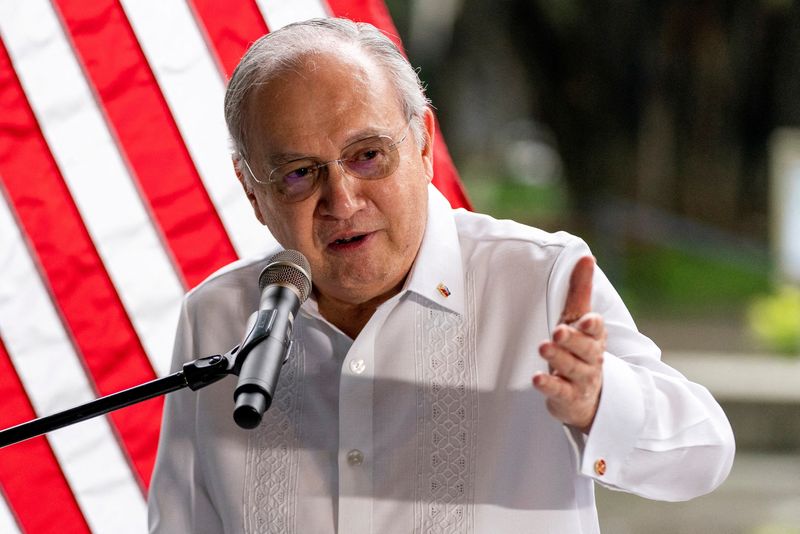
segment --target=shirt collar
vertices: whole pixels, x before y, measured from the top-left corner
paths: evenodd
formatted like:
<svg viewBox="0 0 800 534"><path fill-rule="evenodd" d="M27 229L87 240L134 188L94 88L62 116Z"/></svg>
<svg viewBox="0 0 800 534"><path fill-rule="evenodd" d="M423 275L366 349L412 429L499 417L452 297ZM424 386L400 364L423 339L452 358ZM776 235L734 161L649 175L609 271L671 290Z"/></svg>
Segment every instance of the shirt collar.
<svg viewBox="0 0 800 534"><path fill-rule="evenodd" d="M442 307L461 315L464 311L464 281L462 260L459 240L451 205L433 185L428 185L428 206L426 227L418 254L400 295L410 291ZM303 310L312 317L323 319L319 311L315 297L311 295L302 306Z"/></svg>
<svg viewBox="0 0 800 534"><path fill-rule="evenodd" d="M403 290L411 291L440 306L462 315L464 311L464 281L462 259L457 229L450 204L446 199L433 185L429 184L427 222L421 245Z"/></svg>

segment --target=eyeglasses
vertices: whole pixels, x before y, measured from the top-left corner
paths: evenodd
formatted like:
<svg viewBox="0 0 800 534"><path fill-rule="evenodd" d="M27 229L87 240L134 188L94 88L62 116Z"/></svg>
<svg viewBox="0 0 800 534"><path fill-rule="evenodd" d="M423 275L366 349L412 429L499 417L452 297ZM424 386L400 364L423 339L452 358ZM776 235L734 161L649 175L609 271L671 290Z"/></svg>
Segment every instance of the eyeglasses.
<svg viewBox="0 0 800 534"><path fill-rule="evenodd" d="M254 180L259 183L272 186L281 200L287 203L299 202L310 197L320 185L323 172L328 172L327 167L334 163L338 164L344 172L356 178L364 180L377 180L387 177L397 169L399 162L398 146L406 139L408 132L408 124L403 137L397 141L386 135L373 136L354 142L343 149L339 159L323 162L310 158L294 160L278 166L271 171L266 181L260 180L251 169L246 159L241 158Z"/></svg>

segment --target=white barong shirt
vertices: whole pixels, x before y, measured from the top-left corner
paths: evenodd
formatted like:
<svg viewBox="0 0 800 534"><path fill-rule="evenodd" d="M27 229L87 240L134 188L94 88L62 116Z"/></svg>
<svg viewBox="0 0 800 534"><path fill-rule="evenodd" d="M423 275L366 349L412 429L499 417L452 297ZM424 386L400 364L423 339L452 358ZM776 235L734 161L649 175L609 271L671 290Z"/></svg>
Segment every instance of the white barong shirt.
<svg viewBox="0 0 800 534"><path fill-rule="evenodd" d="M442 195L430 188L427 226L418 256L401 292L381 305L354 341L320 316L313 297L304 303L296 319L293 348L282 371L273 404L256 430L240 430L232 419L234 376L195 392L183 390L167 397L158 457L149 496L151 533L270 533L281 534L538 533L599 533L593 483L655 499L685 500L711 491L727 477L735 450L729 422L709 392L661 362L659 348L637 330L625 306L602 272L595 268L592 309L604 316L609 335L603 367L603 387L598 411L588 437L563 425L548 413L543 396L531 386L532 374L548 369L537 348L557 327L573 265L590 250L582 240L562 232L555 234L450 207ZM242 340L246 321L259 305L258 276L266 261L240 261L218 272L186 296L178 328L172 369L196 358L226 352Z"/></svg>

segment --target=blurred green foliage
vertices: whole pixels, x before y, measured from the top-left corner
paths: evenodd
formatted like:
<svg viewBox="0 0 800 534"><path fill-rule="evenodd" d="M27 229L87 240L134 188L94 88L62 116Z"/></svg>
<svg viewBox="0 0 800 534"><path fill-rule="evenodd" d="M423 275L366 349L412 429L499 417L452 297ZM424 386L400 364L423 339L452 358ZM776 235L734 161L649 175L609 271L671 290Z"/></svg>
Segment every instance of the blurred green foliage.
<svg viewBox="0 0 800 534"><path fill-rule="evenodd" d="M481 181L474 178L472 173L464 173L464 181L476 211L490 214L495 217L511 219L550 231L564 229L577 232L589 243L602 266L634 315L678 317L745 313L752 299L771 291L769 266L764 258L754 262L752 257L733 249L715 250L664 243L630 240L607 247L606 236L588 234L583 231L572 229L568 194L563 184L556 182L545 184L528 184L494 178Z"/></svg>
<svg viewBox="0 0 800 534"><path fill-rule="evenodd" d="M616 261L622 261L623 278L618 288L633 314L696 316L712 314L725 314L745 309L752 297L770 290L770 280L766 269L757 268L738 258L730 256L714 256L698 251L648 244L633 243L627 246L624 256Z"/></svg>
<svg viewBox="0 0 800 534"><path fill-rule="evenodd" d="M781 523L771 523L763 525L757 527L752 530L752 534L800 534L800 527L793 525Z"/></svg>
<svg viewBox="0 0 800 534"><path fill-rule="evenodd" d="M758 338L769 347L779 353L792 356L800 356L800 288L784 284L771 294L758 297L752 303L748 312L749 325Z"/></svg>
<svg viewBox="0 0 800 534"><path fill-rule="evenodd" d="M567 217L567 193L564 187L557 183L539 184L531 184L493 179L481 180L464 175L463 179L476 212L489 214L499 219L511 219L518 222L550 230L555 230L559 222Z"/></svg>

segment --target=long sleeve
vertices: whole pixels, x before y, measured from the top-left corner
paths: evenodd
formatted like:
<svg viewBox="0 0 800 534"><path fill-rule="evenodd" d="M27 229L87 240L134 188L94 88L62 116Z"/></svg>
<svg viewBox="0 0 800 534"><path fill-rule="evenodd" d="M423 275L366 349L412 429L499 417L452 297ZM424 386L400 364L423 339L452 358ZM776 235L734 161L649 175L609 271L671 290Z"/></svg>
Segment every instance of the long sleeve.
<svg viewBox="0 0 800 534"><path fill-rule="evenodd" d="M218 534L223 531L220 519L211 503L197 465L197 447L194 439L196 430L197 393L185 389L169 394L166 398L156 466L152 477L148 500L148 514L149 532L169 534L181 532ZM178 324L172 364L172 372L178 371L184 363L194 358L191 322L185 300Z"/></svg>
<svg viewBox="0 0 800 534"><path fill-rule="evenodd" d="M568 430L578 453L580 472L605 486L649 498L670 501L686 500L710 492L723 482L731 469L735 448L732 430L725 414L706 388L692 382L661 361L658 347L638 331L624 304L603 273L595 269L592 309L604 317L609 332L603 372L603 386L599 407L589 437ZM549 285L549 320L554 327L563 304L571 270L578 258L589 253L588 246L576 238L562 253L555 264Z"/></svg>

